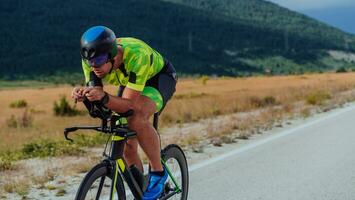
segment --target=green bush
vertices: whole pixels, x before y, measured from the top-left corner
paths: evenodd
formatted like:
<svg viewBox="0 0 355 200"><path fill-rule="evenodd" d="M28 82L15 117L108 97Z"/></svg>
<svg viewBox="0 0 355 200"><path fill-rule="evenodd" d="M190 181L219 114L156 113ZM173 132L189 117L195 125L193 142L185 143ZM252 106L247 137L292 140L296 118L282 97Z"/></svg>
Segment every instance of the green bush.
<svg viewBox="0 0 355 200"><path fill-rule="evenodd" d="M346 68L345 67L341 67L337 69L336 72L337 73L343 73L348 72Z"/></svg>
<svg viewBox="0 0 355 200"><path fill-rule="evenodd" d="M15 151L8 151L0 152L0 171L16 169L14 162L18 160L39 157L48 157L68 155L71 156L76 156L86 154L82 147L91 147L101 145L105 143L108 139L107 135L101 134L96 134L92 136L90 135L84 135L80 134L75 137L75 142L71 143L67 141L52 141L43 139L35 142L28 143L23 145L22 149Z"/></svg>
<svg viewBox="0 0 355 200"><path fill-rule="evenodd" d="M263 102L266 106L271 105L276 105L277 103L275 97L271 96L267 96L263 98Z"/></svg>
<svg viewBox="0 0 355 200"><path fill-rule="evenodd" d="M21 153L17 152L5 151L4 152L0 152L0 171L10 170L14 170L17 169L17 168L14 162L17 160L21 159L22 157Z"/></svg>
<svg viewBox="0 0 355 200"><path fill-rule="evenodd" d="M266 96L262 98L260 98L255 96L250 98L250 102L253 107L260 108L268 106L276 105L277 103L276 99L274 98L276 97L270 96Z"/></svg>
<svg viewBox="0 0 355 200"><path fill-rule="evenodd" d="M79 145L80 146L85 146L89 147L96 146L102 144L103 144L108 140L107 135L101 134L97 134L93 136L89 136L81 134L80 134L75 137L75 143Z"/></svg>
<svg viewBox="0 0 355 200"><path fill-rule="evenodd" d="M58 116L74 116L80 114L80 112L73 107L71 107L67 100L65 96L62 96L59 101L60 102L54 102L54 105L53 110L55 115Z"/></svg>
<svg viewBox="0 0 355 200"><path fill-rule="evenodd" d="M204 75L204 77L203 75L200 79L203 85L206 85L208 80L209 80L209 77Z"/></svg>
<svg viewBox="0 0 355 200"><path fill-rule="evenodd" d="M319 92L315 92L310 94L306 96L306 101L308 104L315 105L319 105L323 104L325 100L331 99L331 95L329 93L322 91L317 91Z"/></svg>
<svg viewBox="0 0 355 200"><path fill-rule="evenodd" d="M96 134L93 136L80 134L74 137L75 143L70 143L67 141L58 141L60 142L45 140L41 140L23 145L21 152L22 158L45 157L51 156L72 155L80 155L86 152L79 147L90 147L99 145L104 144L107 140L107 136L102 134Z"/></svg>
<svg viewBox="0 0 355 200"><path fill-rule="evenodd" d="M56 194L57 197L60 197L66 195L64 194L68 194L67 193L65 189L62 189L58 190L58 192Z"/></svg>
<svg viewBox="0 0 355 200"><path fill-rule="evenodd" d="M31 127L33 123L33 118L31 114L29 113L27 109L23 112L22 116L17 118L13 115L8 119L6 121L7 126L11 128L16 128L20 127L24 128Z"/></svg>
<svg viewBox="0 0 355 200"><path fill-rule="evenodd" d="M2 158L0 158L0 171L10 170L14 168L13 163L12 164L11 160L6 159Z"/></svg>
<svg viewBox="0 0 355 200"><path fill-rule="evenodd" d="M8 119L6 121L7 126L11 128L17 128L18 126L17 120L16 119L14 115L10 115L12 116Z"/></svg>
<svg viewBox="0 0 355 200"><path fill-rule="evenodd" d="M10 104L9 106L12 108L21 108L26 107L28 106L28 102L27 104L26 100L22 99L20 100L18 100L11 103Z"/></svg>
<svg viewBox="0 0 355 200"><path fill-rule="evenodd" d="M23 147L21 151L24 158L43 157L53 156L70 155L79 155L84 153L84 151L80 149L79 145L69 143L66 141L57 142L45 140L39 140L41 141L25 144Z"/></svg>

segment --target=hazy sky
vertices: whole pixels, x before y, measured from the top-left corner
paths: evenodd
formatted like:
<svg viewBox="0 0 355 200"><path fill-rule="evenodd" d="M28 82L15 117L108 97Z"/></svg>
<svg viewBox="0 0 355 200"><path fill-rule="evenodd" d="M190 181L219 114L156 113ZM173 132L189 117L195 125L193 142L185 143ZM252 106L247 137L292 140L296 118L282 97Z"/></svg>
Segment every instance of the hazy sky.
<svg viewBox="0 0 355 200"><path fill-rule="evenodd" d="M355 34L355 24L353 19L355 18L355 0L267 0L275 3L287 8L307 15L318 20L326 23L330 25L341 29L347 32Z"/></svg>
<svg viewBox="0 0 355 200"><path fill-rule="evenodd" d="M318 9L334 7L343 7L351 5L355 6L355 0L267 0L276 3L280 5L288 8L292 10L301 11L301 10Z"/></svg>

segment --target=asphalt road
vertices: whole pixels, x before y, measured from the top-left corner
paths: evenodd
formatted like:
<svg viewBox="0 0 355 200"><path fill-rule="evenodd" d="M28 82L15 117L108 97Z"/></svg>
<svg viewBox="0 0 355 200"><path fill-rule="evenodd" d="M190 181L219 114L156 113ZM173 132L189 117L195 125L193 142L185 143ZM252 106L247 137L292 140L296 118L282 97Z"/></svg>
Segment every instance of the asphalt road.
<svg viewBox="0 0 355 200"><path fill-rule="evenodd" d="M285 130L262 140L258 140L226 154L191 167L190 176L190 182L189 199L196 200L220 200L224 199L239 200L355 200L355 105L340 109L291 129Z"/></svg>

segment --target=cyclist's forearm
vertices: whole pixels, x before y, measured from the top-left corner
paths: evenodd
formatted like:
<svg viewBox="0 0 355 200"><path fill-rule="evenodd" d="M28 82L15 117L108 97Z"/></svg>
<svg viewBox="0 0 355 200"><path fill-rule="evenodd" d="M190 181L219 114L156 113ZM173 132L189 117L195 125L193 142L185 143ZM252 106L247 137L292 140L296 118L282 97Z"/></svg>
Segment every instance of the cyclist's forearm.
<svg viewBox="0 0 355 200"><path fill-rule="evenodd" d="M134 102L133 104L132 100L119 97L115 96L109 95L109 100L107 104L105 106L113 111L121 113L125 112L131 109L134 110L135 110L134 106Z"/></svg>

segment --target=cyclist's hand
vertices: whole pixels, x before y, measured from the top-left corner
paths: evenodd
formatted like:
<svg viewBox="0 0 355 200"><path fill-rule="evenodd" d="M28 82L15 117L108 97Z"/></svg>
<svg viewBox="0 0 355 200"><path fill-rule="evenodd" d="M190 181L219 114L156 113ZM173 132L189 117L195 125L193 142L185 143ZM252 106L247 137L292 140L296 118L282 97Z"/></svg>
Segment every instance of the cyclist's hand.
<svg viewBox="0 0 355 200"><path fill-rule="evenodd" d="M72 92L72 98L80 102L82 102L84 98L84 93L83 95L84 90L83 88L75 87Z"/></svg>
<svg viewBox="0 0 355 200"><path fill-rule="evenodd" d="M102 87L87 87L83 92L83 93L87 98L90 101L100 101L105 95L105 94Z"/></svg>

